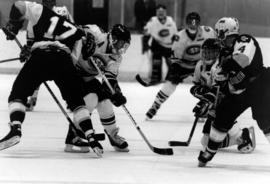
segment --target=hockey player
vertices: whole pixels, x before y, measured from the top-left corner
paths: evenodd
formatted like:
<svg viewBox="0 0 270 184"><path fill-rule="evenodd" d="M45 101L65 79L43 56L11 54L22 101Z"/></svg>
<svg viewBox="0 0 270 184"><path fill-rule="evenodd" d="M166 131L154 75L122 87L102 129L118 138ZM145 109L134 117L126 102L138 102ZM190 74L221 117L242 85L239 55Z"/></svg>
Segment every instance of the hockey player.
<svg viewBox="0 0 270 184"><path fill-rule="evenodd" d="M31 49L31 57L24 65L20 71L13 84L11 92L8 100L9 104L10 118L10 132L4 138L0 140L0 150L8 148L20 142L21 135L21 127L25 117L25 106L28 96L32 94L35 89L43 82L49 80L53 80L56 84L67 103L73 113L74 119L74 125L85 134L90 146L97 155L101 156L103 152L103 148L94 135L95 134L89 114L84 102L83 97L85 93L82 79L78 76L70 55L71 50L76 42L82 42L82 53L84 57L89 57L94 53L95 45L93 35L85 32L54 12L42 5L34 2L24 1L17 1L12 6L9 20L6 26L3 30L7 37L7 40L13 40L18 32L22 27L24 21L28 20L33 27L33 31L35 38L35 42Z"/></svg>
<svg viewBox="0 0 270 184"><path fill-rule="evenodd" d="M203 167L213 158L225 137L226 137L228 131L234 124L236 118L244 112L247 108L251 107L253 117L257 122L259 127L263 132L268 140L270 142L270 116L269 112L270 104L270 88L269 84L270 80L270 69L263 66L263 62L261 50L259 45L255 38L246 34L239 35L239 23L236 18L228 17L224 17L216 22L215 28L219 38L222 42L227 52L222 58L221 63L222 72L227 73L228 77L228 88L231 95L226 95L216 109L216 117L211 127L210 136L209 141L205 150L201 151L198 158L199 162L198 166ZM250 142L246 149L252 149L252 142Z"/></svg>
<svg viewBox="0 0 270 184"><path fill-rule="evenodd" d="M143 48L142 50L143 54L146 52L150 49L151 51L150 58L152 65L150 84L156 84L161 82L162 78L162 59L164 58L167 64L167 65L169 69L170 62L169 58L172 54L171 48L172 46L174 36L177 32L177 28L176 24L172 18L173 17L167 16L167 13L166 6L162 5L158 5L156 8L156 16L152 17L149 22L148 22L144 28L143 43Z"/></svg>
<svg viewBox="0 0 270 184"><path fill-rule="evenodd" d="M215 117L215 109L218 104L224 97L224 95L228 95L224 85L227 81L227 75L220 74L220 68L218 58L221 48L219 40L213 38L209 38L203 43L202 48L202 59L197 63L194 74L193 83L194 81L194 86L192 86L191 91L192 95L200 100L197 104L193 110L196 116L206 116L207 118L203 128L203 136L201 140L203 147L207 147L206 146L208 142L211 125ZM253 148L255 148L255 136L253 127L240 129L239 127L233 126L228 133L220 146L220 148L228 147L234 145L238 145L238 150L243 153L250 153L255 149L247 149L251 140L253 140ZM210 96L215 98L214 104L210 103L207 96L213 92L214 90L215 96ZM253 134L251 139L250 134Z"/></svg>
<svg viewBox="0 0 270 184"><path fill-rule="evenodd" d="M199 14L195 12L190 12L186 17L186 28L177 33L175 40L173 44L172 49L174 54L174 58L171 58L172 62L169 69L168 73L166 77L166 80L161 89L157 94L154 102L151 107L146 114L146 120L152 119L155 114L156 114L162 103L164 103L175 90L177 86L182 80L188 76L193 74L196 64L200 60L201 54L201 46L204 41L208 38L214 38L215 34L212 28L207 26L200 26L200 18Z"/></svg>
<svg viewBox="0 0 270 184"><path fill-rule="evenodd" d="M100 81L97 77L98 77L98 73L92 63L85 58L81 56L80 46L78 45L78 50L73 54L73 58L76 66L81 76L85 82L85 86L87 94L84 98L88 109L91 114L94 109L98 111L100 118L102 124L105 132L108 137L111 144L115 149L116 151L125 152L129 151L128 147L128 143L123 138L118 135L119 129L116 124L116 120L115 115L112 104L118 107L126 103L126 99L123 95L120 88L118 84L117 77L119 68L122 61L122 54L124 54L129 46L131 38L129 30L124 26L120 24L115 24L112 28L108 33L103 32L97 25L87 25L83 26L86 32L92 33L95 37L97 47L93 56L93 58L103 70L105 75L110 83L113 87L116 93L112 94L104 81ZM65 151L73 152L73 145L66 144ZM70 131L72 128L70 126Z"/></svg>
<svg viewBox="0 0 270 184"><path fill-rule="evenodd" d="M73 17L71 15L66 7L67 6L56 6L56 0L42 0L42 4L55 12L59 15L64 17L71 22L74 23ZM26 62L29 58L31 53L30 51L32 46L34 42L34 36L31 24L28 24L27 29L27 43L23 48L20 54L21 62ZM28 97L26 108L27 111L31 111L33 110L37 100L39 90L39 86L30 97Z"/></svg>

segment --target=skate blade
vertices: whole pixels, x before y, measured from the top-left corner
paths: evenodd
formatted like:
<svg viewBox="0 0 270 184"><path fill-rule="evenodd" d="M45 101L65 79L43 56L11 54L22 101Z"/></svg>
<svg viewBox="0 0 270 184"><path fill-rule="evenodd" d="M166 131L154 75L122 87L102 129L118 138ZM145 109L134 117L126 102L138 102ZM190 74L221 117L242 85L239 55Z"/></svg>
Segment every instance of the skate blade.
<svg viewBox="0 0 270 184"><path fill-rule="evenodd" d="M202 162L199 161L198 163L198 167L205 167L206 165L206 163Z"/></svg>
<svg viewBox="0 0 270 184"><path fill-rule="evenodd" d="M248 128L250 133L252 143L252 147L251 151L254 151L255 147L256 149L256 144L255 131L253 126L252 126Z"/></svg>
<svg viewBox="0 0 270 184"><path fill-rule="evenodd" d="M115 151L120 152L129 152L130 150L128 148L124 148L122 149L115 146L113 146L115 150Z"/></svg>
<svg viewBox="0 0 270 184"><path fill-rule="evenodd" d="M103 153L103 149L101 149L97 147L93 148L92 148L95 154L100 158L101 158Z"/></svg>
<svg viewBox="0 0 270 184"><path fill-rule="evenodd" d="M87 147L80 147L69 144L66 144L66 146L64 150L65 152L72 153L86 153L90 152L90 149Z"/></svg>
<svg viewBox="0 0 270 184"><path fill-rule="evenodd" d="M0 144L0 150L3 150L13 146L19 143L20 141L20 136L16 136L12 137L12 138L1 143Z"/></svg>

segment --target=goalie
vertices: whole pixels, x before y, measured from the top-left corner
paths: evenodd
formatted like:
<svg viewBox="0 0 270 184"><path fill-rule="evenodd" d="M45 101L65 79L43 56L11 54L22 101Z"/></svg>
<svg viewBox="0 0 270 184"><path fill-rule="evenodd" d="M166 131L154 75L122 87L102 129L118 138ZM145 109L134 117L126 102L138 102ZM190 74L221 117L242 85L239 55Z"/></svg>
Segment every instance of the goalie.
<svg viewBox="0 0 270 184"><path fill-rule="evenodd" d="M203 117L207 117L206 121L203 128L203 136L201 140L201 145L205 148L208 142L211 125L215 117L215 108L225 95L229 95L226 90L226 86L227 76L221 73L219 64L218 59L221 48L220 42L216 39L210 38L203 43L202 48L202 58L197 64L195 69L193 81L194 83L190 91L192 95L200 100L196 105L193 110L196 116ZM255 135L253 127L240 129L239 127L233 126L227 134L225 138L220 146L222 148L228 147L234 145L238 145L238 150L242 153L249 153L253 151L255 147Z"/></svg>
<svg viewBox="0 0 270 184"><path fill-rule="evenodd" d="M169 16L167 14L166 6L162 5L158 5L156 9L156 16L152 17L149 21L144 28L144 35L142 38L143 45L142 52L144 54L150 50L151 52L149 59L150 59L152 69L150 71L150 80L149 85L152 85L160 83L162 79L162 59L164 58L168 67L169 67L170 63L169 57L170 57L172 53L171 49L174 37L177 32L176 24L173 19Z"/></svg>

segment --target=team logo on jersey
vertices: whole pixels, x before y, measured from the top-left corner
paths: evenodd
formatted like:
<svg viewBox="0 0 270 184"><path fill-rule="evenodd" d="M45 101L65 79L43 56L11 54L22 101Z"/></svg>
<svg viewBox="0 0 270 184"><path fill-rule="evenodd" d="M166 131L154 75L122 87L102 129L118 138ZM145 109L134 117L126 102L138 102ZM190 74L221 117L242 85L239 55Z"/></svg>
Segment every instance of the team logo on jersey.
<svg viewBox="0 0 270 184"><path fill-rule="evenodd" d="M168 29L161 29L163 30L159 31L158 35L161 37L168 37L166 36L170 35L170 33Z"/></svg>
<svg viewBox="0 0 270 184"><path fill-rule="evenodd" d="M191 45L193 46L189 46L186 50L186 53L190 55L195 55L200 53L201 46L199 45Z"/></svg>

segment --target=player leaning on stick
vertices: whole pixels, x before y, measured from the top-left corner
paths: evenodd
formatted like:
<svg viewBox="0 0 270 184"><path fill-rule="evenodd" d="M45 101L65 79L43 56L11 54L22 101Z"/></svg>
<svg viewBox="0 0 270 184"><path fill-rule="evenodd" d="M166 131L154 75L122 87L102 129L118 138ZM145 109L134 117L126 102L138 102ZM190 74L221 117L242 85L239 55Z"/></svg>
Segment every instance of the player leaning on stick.
<svg viewBox="0 0 270 184"><path fill-rule="evenodd" d="M63 98L67 103L73 113L74 119L74 125L84 133L91 147L98 156L101 156L103 149L101 145L94 136L94 131L90 117L89 112L86 107L83 98L85 94L84 92L83 81L77 74L76 68L74 67L70 53L76 41L83 40L83 57L89 57L94 53L95 45L93 35L86 34L83 30L79 29L70 22L57 14L46 7L34 2L24 1L17 1L12 6L8 23L3 30L7 37L7 40L13 40L22 26L24 21L27 20L32 24L35 37L35 42L31 49L31 56L21 69L13 84L11 92L8 99L10 116L10 132L4 138L0 140L0 150L5 149L19 143L21 136L21 127L25 117L25 106L28 98L41 83L52 79L58 87Z"/></svg>
<svg viewBox="0 0 270 184"><path fill-rule="evenodd" d="M35 40L34 37L35 37L33 32L31 23L27 25L27 42L26 44L21 51L20 56L20 61L22 62L26 62L29 58L31 54L31 47L33 44ZM74 21L71 15L65 6L56 6L56 0L42 0L42 4L55 12L59 15L64 17L68 20L73 23ZM39 90L39 86L30 97L29 95L26 106L26 108L27 111L32 111L34 108L36 104L37 99Z"/></svg>
<svg viewBox="0 0 270 184"><path fill-rule="evenodd" d="M131 36L129 30L124 26L116 23L108 33L103 32L97 25L87 25L83 26L84 30L94 35L96 43L95 53L93 54L93 58L101 68L116 93L112 95L109 89L104 81L101 81L97 78L99 74L91 62L86 58L81 55L81 45L77 43L76 48L77 48L73 54L73 60L79 74L83 79L86 90L86 94L84 98L88 109L91 114L94 109L97 109L102 124L111 144L115 149L116 151L127 152L129 151L127 141L118 135L119 129L117 126L115 114L113 110L113 105L118 107L126 103L126 99L123 95L117 80L117 76L119 72L119 68L122 61L122 54L124 54L130 45ZM66 151L72 152L72 145L66 144ZM72 129L71 125L69 128Z"/></svg>
<svg viewBox="0 0 270 184"><path fill-rule="evenodd" d="M197 64L195 69L194 76L193 80L194 84L190 90L192 95L200 100L196 105L193 111L195 114L195 116L203 117L207 117L206 121L203 128L203 136L201 140L202 146L205 148L208 142L211 124L214 120L215 116L215 109L225 95L229 95L226 87L227 79L227 75L223 75L220 71L219 60L218 58L221 50L220 40L213 38L209 38L203 43L202 48L202 58ZM238 145L238 150L243 153L249 153L253 151L255 147L255 136L253 127L249 129L247 128L241 129L237 126L233 126L228 133L220 146L220 148L228 147L234 145ZM214 104L208 99L214 99Z"/></svg>
<svg viewBox="0 0 270 184"><path fill-rule="evenodd" d="M186 28L177 33L175 40L172 47L173 54L175 58L172 58L171 64L165 82L162 86L161 90L157 94L153 104L146 114L146 119L152 119L157 112L161 105L172 95L175 90L177 86L182 80L188 76L193 74L196 64L200 60L201 54L201 46L204 41L208 38L214 38L215 36L214 30L210 27L206 26L201 26L200 24L201 20L199 14L195 12L190 12L186 17Z"/></svg>
<svg viewBox="0 0 270 184"><path fill-rule="evenodd" d="M223 17L215 24L215 29L226 51L221 56L220 66L222 72L228 75L228 80L227 84L230 95L226 95L216 109L216 116L212 124L208 143L205 150L201 151L198 158L200 167L204 167L214 156L228 132L234 124L236 119L248 108L251 107L252 117L256 120L259 127L263 132L270 143L270 115L269 111L270 105L270 69L263 66L263 60L260 47L256 39L250 35L246 34L239 35L239 23L237 19L232 17Z"/></svg>

